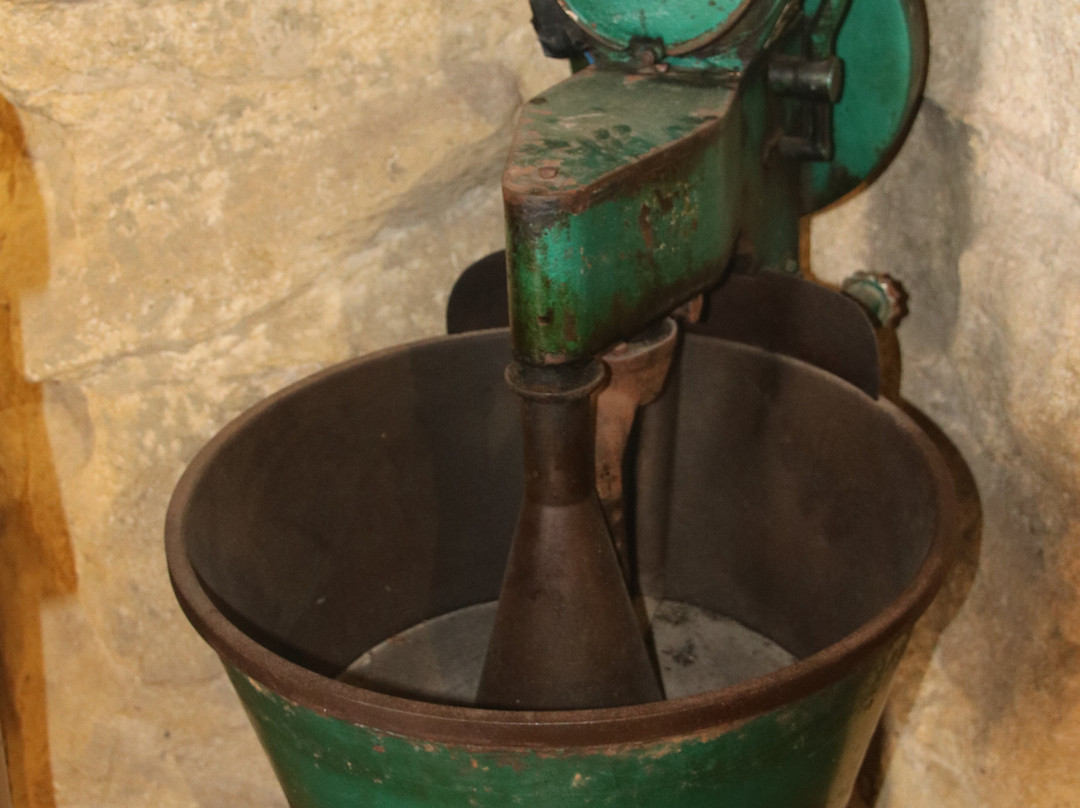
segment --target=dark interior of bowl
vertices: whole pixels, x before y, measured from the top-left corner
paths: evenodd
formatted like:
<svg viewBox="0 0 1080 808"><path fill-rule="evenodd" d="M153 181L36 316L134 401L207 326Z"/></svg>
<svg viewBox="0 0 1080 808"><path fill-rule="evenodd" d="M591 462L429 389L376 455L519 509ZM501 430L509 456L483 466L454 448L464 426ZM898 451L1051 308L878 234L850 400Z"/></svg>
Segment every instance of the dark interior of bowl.
<svg viewBox="0 0 1080 808"><path fill-rule="evenodd" d="M489 332L407 346L332 369L274 397L234 423L206 451L179 525L189 562L218 609L247 634L284 658L334 677L367 649L423 620L496 598L522 493L518 405L501 380L509 356L506 332ZM689 336L665 395L643 417L626 467L634 486L632 521L639 561L638 586L651 596L689 603L733 618L803 658L840 640L879 613L911 582L930 549L938 499L933 476L906 420L853 387L803 363L713 338Z"/></svg>

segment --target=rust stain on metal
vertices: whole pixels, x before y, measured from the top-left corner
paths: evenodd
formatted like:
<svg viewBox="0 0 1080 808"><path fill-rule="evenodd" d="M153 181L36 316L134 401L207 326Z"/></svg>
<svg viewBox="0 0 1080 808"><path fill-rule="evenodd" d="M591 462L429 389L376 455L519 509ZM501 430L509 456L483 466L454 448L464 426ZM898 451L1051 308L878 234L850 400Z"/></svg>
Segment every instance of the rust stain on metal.
<svg viewBox="0 0 1080 808"><path fill-rule="evenodd" d="M647 249L651 251L655 249L654 234L651 218L651 211L647 203L642 203L639 214L638 221L638 227L644 239Z"/></svg>
<svg viewBox="0 0 1080 808"><path fill-rule="evenodd" d="M507 367L506 381L520 399L525 490L476 699L476 704L492 709L576 710L661 702L663 696L629 599L595 491L594 396L608 373L598 360L557 372L516 362ZM567 628L570 618L589 621L593 633L589 643L581 645ZM566 566L589 573L589 587L580 587L562 574Z"/></svg>
<svg viewBox="0 0 1080 808"><path fill-rule="evenodd" d="M630 137L634 131L625 125L603 128L609 137L596 136L596 127L589 126L589 136L571 129L564 140L553 146L550 134L541 132L538 126L523 123L516 133L511 149L511 156L503 175L503 192L512 214L527 217L538 215L545 220L537 223L549 227L563 214L577 215L597 204L612 198L634 194L679 173L720 137L734 96L730 95L715 107L704 107L691 112L687 121L692 126L686 133L672 140L658 144L637 155L628 155L626 161L591 181L582 180L557 156L561 151L568 156L577 150L595 148L615 136ZM531 156L546 153L549 164L559 168L558 174L547 177L538 174ZM546 197L551 205L535 206L537 196ZM550 114L550 110L531 109L530 114ZM647 76L630 77L635 81L648 80ZM662 209L666 212L664 200L660 200Z"/></svg>
<svg viewBox="0 0 1080 808"><path fill-rule="evenodd" d="M631 568L625 513L622 464L627 445L639 407L652 402L662 391L670 369L678 338L678 327L674 320L667 318L636 341L620 344L602 358L609 370L609 380L597 401L596 448L596 486L624 577L629 583Z"/></svg>
<svg viewBox="0 0 1080 808"><path fill-rule="evenodd" d="M578 338L577 318L575 312L566 308L563 312L563 337L566 344L572 344L577 342Z"/></svg>

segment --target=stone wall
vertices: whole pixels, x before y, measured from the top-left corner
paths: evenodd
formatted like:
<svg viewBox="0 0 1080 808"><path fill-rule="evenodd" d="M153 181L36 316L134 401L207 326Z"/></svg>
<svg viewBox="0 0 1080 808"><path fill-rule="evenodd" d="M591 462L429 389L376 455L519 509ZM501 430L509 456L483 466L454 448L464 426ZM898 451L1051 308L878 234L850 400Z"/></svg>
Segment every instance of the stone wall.
<svg viewBox="0 0 1080 808"><path fill-rule="evenodd" d="M163 515L168 496L187 460L227 420L273 390L341 358L440 331L448 288L462 266L496 248L503 237L498 179L516 106L566 73L538 53L525 2L497 1L213 0L186 2L13 2L0 8L0 92L10 104L4 132L23 221L5 220L3 249L34 251L24 278L6 279L19 258L3 263L5 302L22 318L0 333L16 341L0 358L6 376L22 383L23 417L3 437L32 434L35 460L59 483L33 499L41 508L62 503L63 519L33 529L5 519L3 529L26 545L21 568L34 570L39 548L54 543L63 586L36 586L13 606L39 645L20 655L30 681L47 688L47 764L44 727L27 729L36 750L14 775L35 806L146 808L284 805L268 767L214 656L185 623L170 590L162 553ZM33 693L20 697L20 707L40 703ZM5 470L27 465L4 456Z"/></svg>
<svg viewBox="0 0 1080 808"><path fill-rule="evenodd" d="M461 267L499 245L502 228L497 179L515 108L566 70L538 55L524 0L260 0L13 0L0 7L0 192L0 540L0 644L7 699L0 703L18 805L98 808L283 806L261 752L212 654L186 624L170 592L160 543L165 503L187 459L229 418L280 386L344 357L438 331L449 286ZM918 634L864 784L881 806L1059 806L1080 802L1078 684L1080 555L1073 545L1080 464L1080 275L1069 266L1080 246L1080 119L1072 77L1080 73L1080 10L1050 0L930 0L935 49L928 101L899 163L872 190L814 223L813 250L817 273L833 280L861 267L892 272L909 284L914 314L899 328L904 350L903 392L954 440L972 469L982 505L971 499L963 564Z"/></svg>

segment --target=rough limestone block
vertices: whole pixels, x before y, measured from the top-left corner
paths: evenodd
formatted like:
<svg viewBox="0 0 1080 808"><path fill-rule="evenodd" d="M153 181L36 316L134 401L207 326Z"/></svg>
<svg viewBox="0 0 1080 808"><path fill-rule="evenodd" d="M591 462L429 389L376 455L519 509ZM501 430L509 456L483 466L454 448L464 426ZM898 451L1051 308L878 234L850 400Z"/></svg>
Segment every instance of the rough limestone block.
<svg viewBox="0 0 1080 808"><path fill-rule="evenodd" d="M1080 70L1080 5L1049 0L998 0L986 3L933 1L929 4L934 66L929 83L929 93L962 120L1009 141L1016 156L1045 177L1074 188L1080 185L1080 158L1074 145L1080 135L1080 108L1077 104L1076 76Z"/></svg>
<svg viewBox="0 0 1080 808"><path fill-rule="evenodd" d="M6 11L5 84L11 97L26 109L34 150L52 159L40 161L41 184L66 225L55 229L49 289L25 302L28 371L43 378L119 355L185 347L289 297L371 238L385 221L434 210L498 174L516 104L546 82L526 88L523 53L541 58L521 41L527 10L514 3L367 3L241 3L233 1L164 4L66 3L24 4ZM59 329L57 310L80 312Z"/></svg>
<svg viewBox="0 0 1080 808"><path fill-rule="evenodd" d="M0 11L0 91L15 107L31 153L48 235L47 281L20 294L22 373L38 384L78 578L74 593L48 600L41 615L55 803L62 808L284 806L267 764L213 654L186 623L169 589L161 531L168 497L186 462L225 422L259 399L319 368L360 353L441 332L449 286L464 266L501 245L503 229L498 179L518 104L566 75L566 65L543 59L528 20L528 4L514 0L387 2L219 0L7 3Z"/></svg>

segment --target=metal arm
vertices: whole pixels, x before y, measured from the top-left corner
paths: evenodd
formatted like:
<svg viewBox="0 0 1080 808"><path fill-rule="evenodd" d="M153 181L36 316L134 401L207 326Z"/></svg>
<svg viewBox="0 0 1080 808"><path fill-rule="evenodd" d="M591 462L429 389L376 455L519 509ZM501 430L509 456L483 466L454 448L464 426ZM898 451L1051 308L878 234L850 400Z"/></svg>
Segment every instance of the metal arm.
<svg viewBox="0 0 1080 808"><path fill-rule="evenodd" d="M530 102L520 118L503 183L506 206L510 311L514 351L521 362L550 365L588 358L629 337L722 278L737 251L744 267L797 272L799 217L847 192L877 168L915 110L910 86L920 84L919 2L910 0L820 0L725 0L704 11L698 0L639 0L629 3L606 0L532 0L545 47L560 41L572 57L585 54L594 64ZM846 45L852 56L847 81L865 111L855 115L843 106L845 40L840 26L853 23L863 29ZM869 37L887 54L910 53L909 62L871 60L864 41ZM880 97L869 96L867 86L888 88Z"/></svg>

